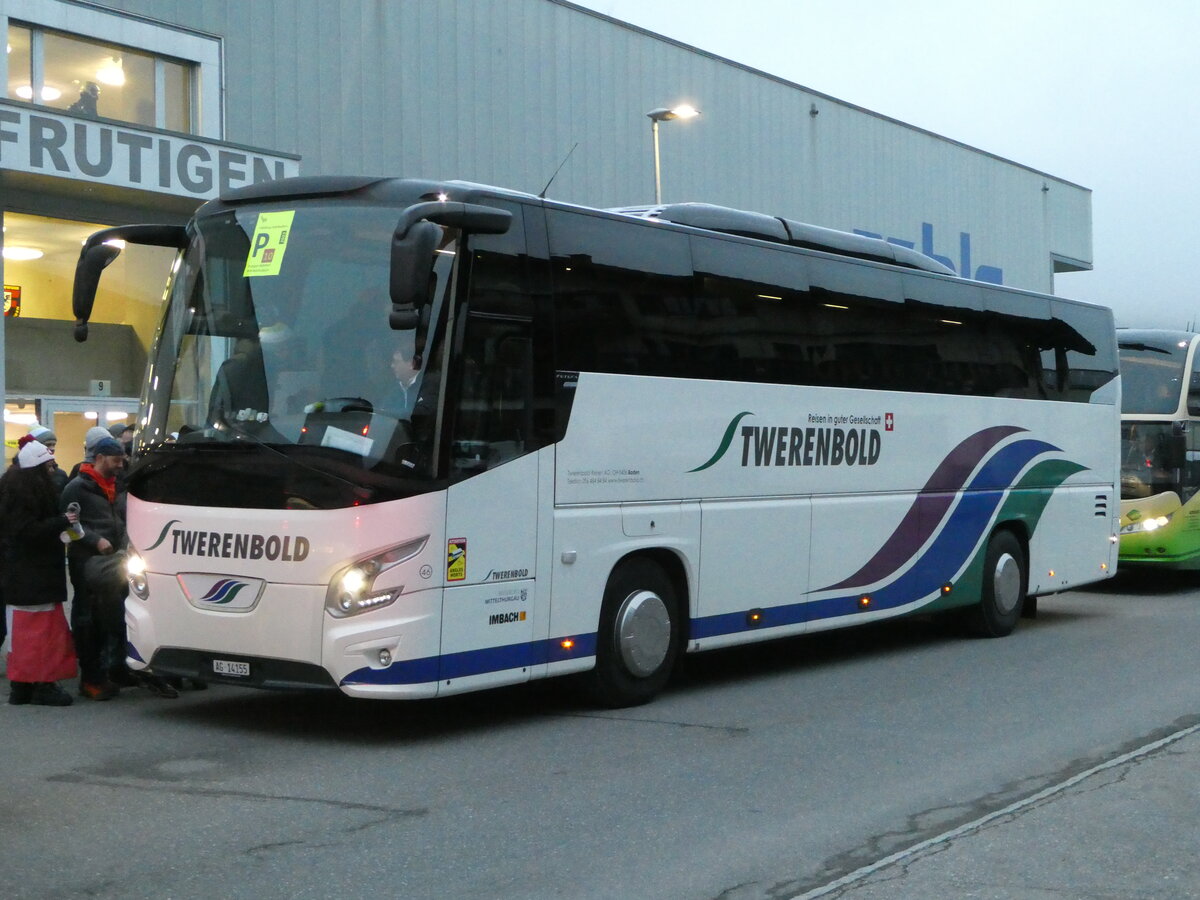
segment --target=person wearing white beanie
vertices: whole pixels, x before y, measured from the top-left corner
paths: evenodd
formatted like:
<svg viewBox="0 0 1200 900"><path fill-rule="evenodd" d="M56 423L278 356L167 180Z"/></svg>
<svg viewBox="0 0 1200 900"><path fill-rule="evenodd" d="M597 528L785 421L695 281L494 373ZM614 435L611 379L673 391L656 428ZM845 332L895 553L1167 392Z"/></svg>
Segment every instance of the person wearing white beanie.
<svg viewBox="0 0 1200 900"><path fill-rule="evenodd" d="M20 449L17 455L18 466L23 469L33 468L54 461L54 454L52 450L35 438Z"/></svg>
<svg viewBox="0 0 1200 900"><path fill-rule="evenodd" d="M6 604L11 643L6 672L10 685L9 704L18 705L70 706L72 697L55 682L75 676L78 667L71 636L62 607L68 597L60 532L79 521L77 513L59 513L57 492L51 474L55 457L48 447L37 440L30 440L17 452L17 464L9 468L0 479L0 537L4 546L0 580Z"/></svg>

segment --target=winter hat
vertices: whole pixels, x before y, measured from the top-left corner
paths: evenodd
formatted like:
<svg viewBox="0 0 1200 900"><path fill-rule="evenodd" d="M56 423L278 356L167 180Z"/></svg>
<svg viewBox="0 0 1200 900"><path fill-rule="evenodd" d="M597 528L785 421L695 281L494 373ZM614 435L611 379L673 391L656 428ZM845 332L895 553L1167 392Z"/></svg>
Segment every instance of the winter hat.
<svg viewBox="0 0 1200 900"><path fill-rule="evenodd" d="M86 432L84 441L85 455L84 461L89 462L94 462L94 448L101 440L112 439L108 429L100 426L94 426Z"/></svg>
<svg viewBox="0 0 1200 900"><path fill-rule="evenodd" d="M125 423L118 423L109 427L108 431L111 437L119 441L125 432L133 430L133 426Z"/></svg>
<svg viewBox="0 0 1200 900"><path fill-rule="evenodd" d="M92 450L93 457L106 456L124 456L125 452L124 448L120 442L110 437L99 441Z"/></svg>
<svg viewBox="0 0 1200 900"><path fill-rule="evenodd" d="M23 469L33 468L54 460L54 455L48 447L36 440L32 440L21 448L17 456L18 466Z"/></svg>
<svg viewBox="0 0 1200 900"><path fill-rule="evenodd" d="M39 424L35 424L30 428L29 435L33 438L46 445L53 443L57 443L57 436L48 428Z"/></svg>
<svg viewBox="0 0 1200 900"><path fill-rule="evenodd" d="M24 448L28 444L35 440L34 436L30 434L27 434L20 437L17 443L19 448Z"/></svg>

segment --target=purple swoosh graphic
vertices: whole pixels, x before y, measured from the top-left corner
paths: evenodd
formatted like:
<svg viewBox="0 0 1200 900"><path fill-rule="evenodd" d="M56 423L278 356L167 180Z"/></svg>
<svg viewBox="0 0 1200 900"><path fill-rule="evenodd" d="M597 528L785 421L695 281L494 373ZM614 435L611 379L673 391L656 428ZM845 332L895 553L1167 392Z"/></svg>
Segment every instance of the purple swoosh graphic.
<svg viewBox="0 0 1200 900"><path fill-rule="evenodd" d="M931 535L950 507L957 491L961 489L982 458L1004 439L1027 429L1014 426L995 426L978 432L966 438L947 455L934 471L893 533L870 560L858 571L842 581L808 593L854 587L876 582L891 574L915 554Z"/></svg>

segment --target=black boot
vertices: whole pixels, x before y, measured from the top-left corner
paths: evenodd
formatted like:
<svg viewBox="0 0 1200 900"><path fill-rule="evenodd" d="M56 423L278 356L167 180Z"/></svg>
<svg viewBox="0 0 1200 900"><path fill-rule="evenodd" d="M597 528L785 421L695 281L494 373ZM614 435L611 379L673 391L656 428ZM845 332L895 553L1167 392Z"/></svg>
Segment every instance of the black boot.
<svg viewBox="0 0 1200 900"><path fill-rule="evenodd" d="M30 701L33 705L54 706L70 706L73 702L73 698L56 683L52 682L35 683Z"/></svg>
<svg viewBox="0 0 1200 900"><path fill-rule="evenodd" d="M32 698L34 687L34 683L24 682L10 682L10 691L8 703L12 705L25 705L30 703Z"/></svg>

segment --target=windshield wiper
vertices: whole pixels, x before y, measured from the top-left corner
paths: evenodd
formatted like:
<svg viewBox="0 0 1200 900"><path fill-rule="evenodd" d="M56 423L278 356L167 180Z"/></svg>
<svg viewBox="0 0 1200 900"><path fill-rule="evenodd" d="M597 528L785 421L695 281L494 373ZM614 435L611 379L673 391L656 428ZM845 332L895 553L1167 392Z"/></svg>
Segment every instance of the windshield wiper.
<svg viewBox="0 0 1200 900"><path fill-rule="evenodd" d="M1139 352L1152 352L1164 355L1172 355L1172 350L1141 343L1118 343L1119 350L1131 350Z"/></svg>

